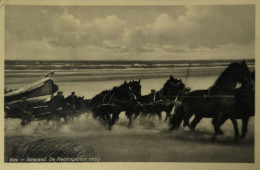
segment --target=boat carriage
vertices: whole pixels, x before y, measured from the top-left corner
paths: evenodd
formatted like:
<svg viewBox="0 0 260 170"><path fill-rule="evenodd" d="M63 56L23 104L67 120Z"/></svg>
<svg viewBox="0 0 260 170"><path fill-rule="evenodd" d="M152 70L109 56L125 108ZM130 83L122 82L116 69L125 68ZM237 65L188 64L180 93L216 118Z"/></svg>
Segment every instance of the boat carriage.
<svg viewBox="0 0 260 170"><path fill-rule="evenodd" d="M20 107L22 101L26 100L29 109L28 111L30 116L30 120L41 119L45 119L52 113L48 110L48 106L51 100L54 93L58 90L58 86L56 84L54 80L54 73L52 72L45 76L40 80L21 88L13 90L5 89L4 102L5 114L5 118L18 118L22 119L23 115L21 114Z"/></svg>

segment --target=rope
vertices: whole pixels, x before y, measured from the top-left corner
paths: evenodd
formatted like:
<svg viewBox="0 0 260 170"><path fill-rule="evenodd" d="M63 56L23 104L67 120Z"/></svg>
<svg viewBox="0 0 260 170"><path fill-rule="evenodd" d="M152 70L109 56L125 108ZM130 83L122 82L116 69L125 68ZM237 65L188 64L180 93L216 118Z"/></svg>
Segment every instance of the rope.
<svg viewBox="0 0 260 170"><path fill-rule="evenodd" d="M170 114L171 115L173 115L174 111L175 111L176 105L174 103L174 106L171 111ZM178 97L177 95L174 102L176 103L178 99Z"/></svg>
<svg viewBox="0 0 260 170"><path fill-rule="evenodd" d="M108 105L110 103L114 95L114 93L113 93L110 98L108 102Z"/></svg>
<svg viewBox="0 0 260 170"><path fill-rule="evenodd" d="M182 97L188 98L203 98L201 97L208 98L233 98L236 96L232 95L216 95L208 96L204 95L206 96L184 96ZM181 97L183 96L179 96Z"/></svg>
<svg viewBox="0 0 260 170"><path fill-rule="evenodd" d="M102 103L105 104L105 98L109 95L111 95L107 93L107 95L106 93L102 99Z"/></svg>
<svg viewBox="0 0 260 170"><path fill-rule="evenodd" d="M111 106L120 107L120 106L113 104L108 104L113 100L114 100L120 103L128 103L132 100L128 99L130 100L125 100L125 101L117 99L114 97L115 93L113 93L110 97L108 102L106 105L104 101L107 96L111 94L105 94L105 95L102 99L103 103L97 106L98 107L93 107L89 109L96 108L103 106ZM128 85L129 91L130 89L132 93L133 91L132 92L132 88L129 86ZM134 93L133 94L133 95L136 101L137 98ZM90 102L92 100L91 98Z"/></svg>
<svg viewBox="0 0 260 170"><path fill-rule="evenodd" d="M108 104L110 103L106 104L103 104L105 103L99 105L96 107L92 107L88 109L90 109L97 108L103 106L110 106L119 107L120 109L120 106L113 104ZM126 101L122 101L115 98L112 98L118 102L125 103L129 102L131 100ZM111 98L111 100L112 100L112 99Z"/></svg>
<svg viewBox="0 0 260 170"><path fill-rule="evenodd" d="M152 103L144 103L141 105L145 106L149 105L160 104L168 101L162 100L158 100L160 101L156 101Z"/></svg>
<svg viewBox="0 0 260 170"><path fill-rule="evenodd" d="M112 98L115 100L122 103L130 102L132 100L127 100L125 101L119 100L115 98Z"/></svg>
<svg viewBox="0 0 260 170"><path fill-rule="evenodd" d="M95 108L98 108L104 106L112 106L122 108L120 106L112 104L101 104L95 107L89 107L86 109L91 110Z"/></svg>

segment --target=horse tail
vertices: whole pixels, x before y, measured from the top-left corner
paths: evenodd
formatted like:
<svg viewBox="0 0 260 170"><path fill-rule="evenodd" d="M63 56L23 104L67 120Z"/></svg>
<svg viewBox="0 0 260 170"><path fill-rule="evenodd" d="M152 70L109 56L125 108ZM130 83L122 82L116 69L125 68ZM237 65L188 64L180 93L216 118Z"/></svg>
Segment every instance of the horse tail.
<svg viewBox="0 0 260 170"><path fill-rule="evenodd" d="M170 121L170 130L175 130L179 129L181 123L184 118L184 113L183 106L181 105L177 106L176 105L175 112L172 117Z"/></svg>

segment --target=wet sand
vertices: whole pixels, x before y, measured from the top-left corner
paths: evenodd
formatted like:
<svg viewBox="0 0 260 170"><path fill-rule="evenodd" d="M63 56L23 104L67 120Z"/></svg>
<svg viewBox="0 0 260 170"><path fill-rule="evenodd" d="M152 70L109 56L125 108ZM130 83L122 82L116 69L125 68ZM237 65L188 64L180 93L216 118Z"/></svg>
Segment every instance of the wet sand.
<svg viewBox="0 0 260 170"><path fill-rule="evenodd" d="M156 119L152 121L142 121L138 120L134 122L134 127L130 129L127 128L127 119L122 112L118 122L113 127L111 131L90 117L81 116L80 118L69 124L64 124L57 126L55 124L36 121L25 127L20 127L20 120L12 119L8 119L5 126L6 132L5 143L14 146L16 141L26 141L24 145L30 145L35 139L54 140L58 141L57 143L65 143L64 146L78 145L83 148L91 146L95 154L91 157L99 158L103 162L126 162L130 161L137 162L245 162L250 163L254 162L254 118L251 118L249 124L249 132L244 140L238 140L234 139L233 127L229 120L222 126L222 130L226 133L222 136L218 136L216 142L212 143L211 138L214 131L209 119L203 119L198 126L195 134L184 128L174 132L168 132L168 124L160 121ZM241 129L241 121L238 121L239 128Z"/></svg>

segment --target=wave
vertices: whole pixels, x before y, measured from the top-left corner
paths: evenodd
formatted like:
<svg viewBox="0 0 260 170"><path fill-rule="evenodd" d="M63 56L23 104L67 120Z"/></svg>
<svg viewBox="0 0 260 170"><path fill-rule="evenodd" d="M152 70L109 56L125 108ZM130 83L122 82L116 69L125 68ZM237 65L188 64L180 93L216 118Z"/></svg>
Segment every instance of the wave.
<svg viewBox="0 0 260 170"><path fill-rule="evenodd" d="M193 61L139 61L80 61L82 62L76 61L69 61L71 62L65 61L5 61L5 70L75 70L98 69L136 69L140 68L144 69L155 68L182 68L193 67L200 68L217 67L221 68L226 67L233 61L220 60L212 61L204 61ZM251 67L254 67L256 61L252 60L247 60L247 64Z"/></svg>

